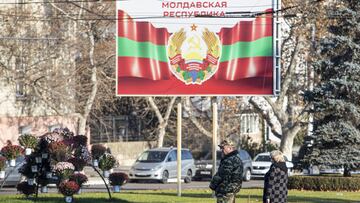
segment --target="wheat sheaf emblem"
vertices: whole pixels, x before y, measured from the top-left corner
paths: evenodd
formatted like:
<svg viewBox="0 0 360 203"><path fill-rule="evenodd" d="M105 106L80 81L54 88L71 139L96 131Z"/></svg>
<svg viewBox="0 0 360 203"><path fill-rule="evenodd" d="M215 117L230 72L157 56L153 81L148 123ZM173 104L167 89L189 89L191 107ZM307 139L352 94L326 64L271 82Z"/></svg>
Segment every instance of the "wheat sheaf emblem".
<svg viewBox="0 0 360 203"><path fill-rule="evenodd" d="M218 63L221 50L220 41L217 35L205 28L200 31L193 29L190 31L186 31L183 27L180 30L172 34L169 40L167 52L169 59L171 72L180 80L188 85L195 84L200 85L214 75L218 68Z"/></svg>

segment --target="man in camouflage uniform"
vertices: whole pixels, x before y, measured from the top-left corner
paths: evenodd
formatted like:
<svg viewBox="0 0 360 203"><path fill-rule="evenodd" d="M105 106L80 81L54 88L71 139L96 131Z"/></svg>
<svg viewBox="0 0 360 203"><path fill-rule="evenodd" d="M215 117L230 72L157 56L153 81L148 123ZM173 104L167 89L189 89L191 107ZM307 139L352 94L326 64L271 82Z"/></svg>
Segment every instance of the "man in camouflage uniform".
<svg viewBox="0 0 360 203"><path fill-rule="evenodd" d="M240 191L242 184L243 165L233 142L229 140L223 140L219 146L222 151L224 155L220 162L220 164L217 173L213 177L210 184L210 188L215 191L215 194L217 198L217 203L235 203L235 195Z"/></svg>

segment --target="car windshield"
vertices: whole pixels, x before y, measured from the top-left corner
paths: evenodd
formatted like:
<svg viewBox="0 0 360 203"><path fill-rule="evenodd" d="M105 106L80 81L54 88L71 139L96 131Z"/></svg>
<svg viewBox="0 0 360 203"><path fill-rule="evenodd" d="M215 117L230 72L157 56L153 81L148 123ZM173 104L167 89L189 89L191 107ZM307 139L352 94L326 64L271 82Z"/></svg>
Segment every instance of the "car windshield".
<svg viewBox="0 0 360 203"><path fill-rule="evenodd" d="M217 160L221 160L223 155L222 156L222 152L221 151L217 151L216 154L216 158ZM204 160L212 160L212 153L211 152L207 154L203 159Z"/></svg>
<svg viewBox="0 0 360 203"><path fill-rule="evenodd" d="M147 151L143 153L142 153L140 157L139 157L137 161L142 162L160 162L164 161L165 158L168 152L166 151Z"/></svg>
<svg viewBox="0 0 360 203"><path fill-rule="evenodd" d="M271 160L270 156L261 155L261 156L256 157L255 161L258 162L271 162Z"/></svg>

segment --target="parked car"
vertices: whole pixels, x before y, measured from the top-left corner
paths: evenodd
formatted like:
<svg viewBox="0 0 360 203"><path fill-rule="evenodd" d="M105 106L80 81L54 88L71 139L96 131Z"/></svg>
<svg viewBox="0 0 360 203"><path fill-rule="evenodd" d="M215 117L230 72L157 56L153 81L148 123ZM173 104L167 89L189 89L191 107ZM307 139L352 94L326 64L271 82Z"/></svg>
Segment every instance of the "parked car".
<svg viewBox="0 0 360 203"><path fill-rule="evenodd" d="M25 164L24 156L18 156L15 161L16 165L15 167L11 167L8 165L6 166L5 171L5 175L6 181L5 179L0 179L0 185L2 185L4 181L5 180L4 186L15 186L19 183L21 179L21 175L18 170L19 170L20 166L21 168L23 164Z"/></svg>
<svg viewBox="0 0 360 203"><path fill-rule="evenodd" d="M338 168L331 166L330 166L323 165L319 167L319 173L322 174L342 174L344 173L344 169L343 167L339 168Z"/></svg>
<svg viewBox="0 0 360 203"><path fill-rule="evenodd" d="M324 175L328 174L343 175L344 173L344 169L343 167L339 167L327 165L323 165L317 166L318 165L314 165L303 170L303 174L306 175ZM352 169L350 172L351 175L355 175L360 174L360 169Z"/></svg>
<svg viewBox="0 0 360 203"><path fill-rule="evenodd" d="M195 180L200 180L206 178L211 178L212 176L212 165L213 167L211 152L209 155L202 160L197 161L195 162L196 168L196 173L194 177ZM250 181L251 177L252 167L252 160L250 156L247 151L243 150L239 150L239 155L243 163L243 180L246 181ZM222 151L218 150L216 160L217 158L217 162L216 164L218 169L222 155Z"/></svg>
<svg viewBox="0 0 360 203"><path fill-rule="evenodd" d="M154 148L146 151L142 153L136 161L131 168L129 172L129 177L131 181L138 180L157 180L163 183L167 183L170 178L177 178L177 148ZM181 152L182 161L181 162L181 175L185 182L189 183L194 175L196 170L193 157L189 149L182 149Z"/></svg>
<svg viewBox="0 0 360 203"><path fill-rule="evenodd" d="M260 178L264 177L266 173L270 169L271 163L272 165L270 154L271 153L267 152L265 153L261 153L255 156L254 160L252 163L253 168L251 176L254 177L260 177ZM294 167L293 163L288 160L286 156L285 157L286 165L288 169L288 174L291 175L292 171L293 166Z"/></svg>

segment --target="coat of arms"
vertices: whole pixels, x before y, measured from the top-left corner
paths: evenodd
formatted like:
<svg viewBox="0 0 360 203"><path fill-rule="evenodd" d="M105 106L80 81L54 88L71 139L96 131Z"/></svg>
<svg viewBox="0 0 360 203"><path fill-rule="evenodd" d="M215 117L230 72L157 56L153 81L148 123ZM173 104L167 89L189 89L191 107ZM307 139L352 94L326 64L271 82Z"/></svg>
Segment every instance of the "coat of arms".
<svg viewBox="0 0 360 203"><path fill-rule="evenodd" d="M197 26L193 24L191 27L191 31L187 31L183 28L176 32L170 37L167 50L171 67L170 68L172 73L180 80L187 84L197 84L199 85L213 76L218 68L218 62L221 50L220 49L220 41L217 35L206 28L197 30Z"/></svg>

